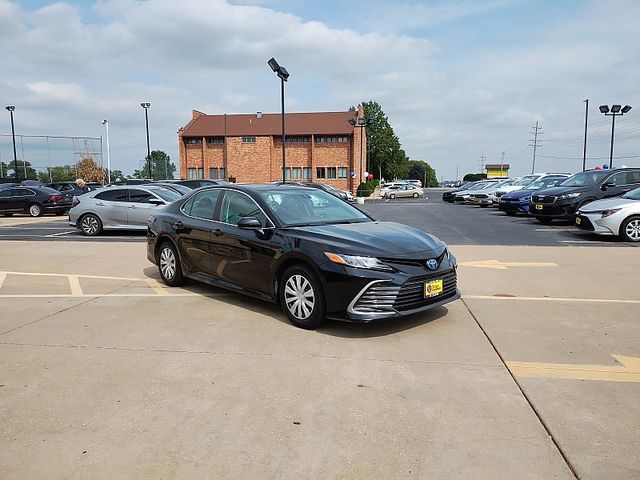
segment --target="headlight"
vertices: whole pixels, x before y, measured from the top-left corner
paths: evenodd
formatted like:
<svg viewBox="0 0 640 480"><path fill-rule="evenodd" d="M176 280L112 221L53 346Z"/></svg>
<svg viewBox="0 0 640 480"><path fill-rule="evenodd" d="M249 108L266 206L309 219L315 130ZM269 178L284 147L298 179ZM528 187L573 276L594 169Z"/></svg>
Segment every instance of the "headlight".
<svg viewBox="0 0 640 480"><path fill-rule="evenodd" d="M606 210L599 212L602 215L601 218L605 218L614 214L621 210L620 208L616 209Z"/></svg>
<svg viewBox="0 0 640 480"><path fill-rule="evenodd" d="M528 202L530 201L531 197L529 196L527 197L525 197L521 198L521 201Z"/></svg>
<svg viewBox="0 0 640 480"><path fill-rule="evenodd" d="M324 252L325 256L332 262L338 264L358 268L387 271L393 271L393 268L374 257L358 256L330 253L332 252Z"/></svg>
<svg viewBox="0 0 640 480"><path fill-rule="evenodd" d="M578 197L581 195L581 192L575 192L573 193L569 193L561 195L557 198L560 200L577 198Z"/></svg>

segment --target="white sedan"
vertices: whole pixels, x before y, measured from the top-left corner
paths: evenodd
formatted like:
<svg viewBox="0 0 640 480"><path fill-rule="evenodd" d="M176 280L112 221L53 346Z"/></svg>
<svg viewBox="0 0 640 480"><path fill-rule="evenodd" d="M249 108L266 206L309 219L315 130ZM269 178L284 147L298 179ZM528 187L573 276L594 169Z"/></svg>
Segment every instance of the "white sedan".
<svg viewBox="0 0 640 480"><path fill-rule="evenodd" d="M631 242L640 242L640 187L618 197L594 201L587 204L578 210L576 218L576 225L585 230L604 235L619 235L623 240Z"/></svg>

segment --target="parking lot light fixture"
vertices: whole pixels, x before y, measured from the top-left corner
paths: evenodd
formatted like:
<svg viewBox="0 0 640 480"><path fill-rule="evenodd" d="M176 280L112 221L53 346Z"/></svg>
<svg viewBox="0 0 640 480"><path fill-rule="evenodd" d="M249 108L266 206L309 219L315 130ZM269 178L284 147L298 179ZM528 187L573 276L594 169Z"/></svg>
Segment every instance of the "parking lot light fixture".
<svg viewBox="0 0 640 480"><path fill-rule="evenodd" d="M612 116L612 127L611 134L610 153L610 157L609 168L613 168L613 154L614 142L615 120L615 116L621 116L629 112L633 108L629 105L625 105L623 108L620 104L616 104L611 106L610 110L608 105L601 105L599 108L600 112L607 116Z"/></svg>
<svg viewBox="0 0 640 480"><path fill-rule="evenodd" d="M106 129L106 139L107 161L107 171L108 169L107 176L108 184L112 183L111 182L111 170L110 155L109 134L109 124L108 120L104 119L101 124L105 125Z"/></svg>
<svg viewBox="0 0 640 480"><path fill-rule="evenodd" d="M149 179L153 178L152 177L151 159L150 152L149 130L148 115L148 110L150 106L150 102L143 102L139 105L144 109L145 113L146 136L147 148L147 153L148 175Z"/></svg>
<svg viewBox="0 0 640 480"><path fill-rule="evenodd" d="M288 79L290 75L284 67L279 65L277 61L272 57L267 62L273 72L277 74L281 81L281 106L282 142L282 183L286 182L285 172L286 162L285 145L286 141L285 128L285 93L284 84Z"/></svg>
<svg viewBox="0 0 640 480"><path fill-rule="evenodd" d="M17 162L17 156L16 145L15 134L14 121L13 112L16 110L14 105L4 107L9 111L11 120L12 138L13 144L14 162L15 180L16 184L20 184L19 177L19 172Z"/></svg>
<svg viewBox="0 0 640 480"><path fill-rule="evenodd" d="M359 117L356 119L349 119L348 121L351 126L361 128L360 137L360 167L359 176L362 176L363 172L363 143L364 129L374 124L376 120L369 118L368 120L364 117ZM362 191L358 188L362 182L362 178L358 178L357 192L357 196L362 196Z"/></svg>

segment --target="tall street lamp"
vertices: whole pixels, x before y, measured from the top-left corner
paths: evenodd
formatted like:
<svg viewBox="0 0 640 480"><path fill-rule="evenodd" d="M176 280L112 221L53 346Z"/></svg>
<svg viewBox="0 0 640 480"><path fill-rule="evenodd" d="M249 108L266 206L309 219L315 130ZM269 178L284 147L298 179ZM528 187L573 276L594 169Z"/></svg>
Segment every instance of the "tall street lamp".
<svg viewBox="0 0 640 480"><path fill-rule="evenodd" d="M286 137L285 134L285 104L284 83L286 82L290 75L285 67L279 65L277 61L273 57L267 62L273 72L275 72L281 81L281 110L282 132L282 182L286 183L285 170L286 163L285 148Z"/></svg>
<svg viewBox="0 0 640 480"><path fill-rule="evenodd" d="M151 160L150 151L149 132L148 113L148 109L150 106L150 102L143 102L139 105L144 109L145 113L146 134L147 148L148 156L147 154L148 170L148 176L150 180L152 177Z"/></svg>
<svg viewBox="0 0 640 480"><path fill-rule="evenodd" d="M363 170L363 143L364 129L374 124L374 120L370 118L371 119L366 119L363 117L359 117L356 119L349 119L348 122L354 127L361 127L360 134L360 176L362 176ZM357 189L358 196L362 196L361 193L361 189ZM361 178L358 188L361 182Z"/></svg>
<svg viewBox="0 0 640 480"><path fill-rule="evenodd" d="M612 168L613 158L614 135L615 121L615 116L621 116L629 112L632 107L628 105L621 107L621 105L612 105L610 110L608 105L601 105L599 109L601 113L607 116L612 116L612 129L611 134L610 157L609 168Z"/></svg>
<svg viewBox="0 0 640 480"><path fill-rule="evenodd" d="M15 178L16 184L20 184L19 178L19 174L17 162L16 142L15 137L14 120L13 113L16 107L12 105L4 107L10 112L12 134L13 146L14 160L14 164Z"/></svg>
<svg viewBox="0 0 640 480"><path fill-rule="evenodd" d="M112 183L111 182L111 170L110 155L109 134L109 124L108 120L104 119L106 120L102 120L102 124L105 125L106 129L106 140L107 160L108 180L108 184Z"/></svg>

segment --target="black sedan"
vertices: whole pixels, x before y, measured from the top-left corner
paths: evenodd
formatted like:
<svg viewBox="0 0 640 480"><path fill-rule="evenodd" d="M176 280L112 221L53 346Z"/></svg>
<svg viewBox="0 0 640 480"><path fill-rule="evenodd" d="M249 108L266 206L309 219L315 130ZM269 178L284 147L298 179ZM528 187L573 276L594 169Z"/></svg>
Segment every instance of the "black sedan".
<svg viewBox="0 0 640 480"><path fill-rule="evenodd" d="M251 185L235 185L229 184L197 190L166 207L149 219L147 258L158 266L163 281L170 286L179 286L186 277L279 303L292 323L303 328L316 328L327 318L363 322L406 315L443 305L458 298L456 260L442 241L423 231L397 223L375 221L360 210L322 190L285 184Z"/></svg>
<svg viewBox="0 0 640 480"><path fill-rule="evenodd" d="M50 212L61 216L71 208L71 199L66 198L58 191L47 187L25 186L15 186L13 187L0 190L0 214L6 216L10 216L16 213L27 213L35 218L46 212Z"/></svg>

